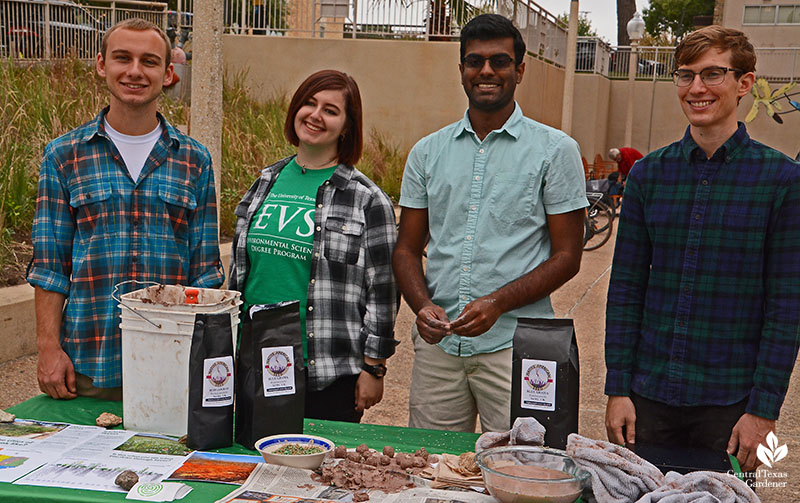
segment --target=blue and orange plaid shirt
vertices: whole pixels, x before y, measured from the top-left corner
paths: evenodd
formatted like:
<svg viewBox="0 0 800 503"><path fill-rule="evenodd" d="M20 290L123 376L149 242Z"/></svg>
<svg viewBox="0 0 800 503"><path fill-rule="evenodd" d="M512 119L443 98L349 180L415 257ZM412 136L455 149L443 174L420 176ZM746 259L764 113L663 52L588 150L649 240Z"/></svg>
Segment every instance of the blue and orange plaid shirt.
<svg viewBox="0 0 800 503"><path fill-rule="evenodd" d="M747 399L746 412L765 418L777 420L800 344L800 166L785 155L750 138L741 122L735 134L708 159L687 131L682 140L654 152L637 162L627 178L608 293L605 350L607 370L605 394L628 396L631 391L646 398L674 406L729 405Z"/></svg>
<svg viewBox="0 0 800 503"><path fill-rule="evenodd" d="M218 248L216 195L210 155L205 147L175 129L159 113L158 118L163 127L161 136L154 146L137 181L132 179L118 151L106 133L103 122L107 107L92 121L52 141L45 149L40 174L33 232L34 254L28 270L27 281L32 285L67 296L61 327L61 344L73 363L76 371L93 379L95 387L115 387L121 385L120 309L111 296L114 285L129 280L134 280L212 288L220 286L224 278ZM140 287L129 283L120 289L120 295Z"/></svg>

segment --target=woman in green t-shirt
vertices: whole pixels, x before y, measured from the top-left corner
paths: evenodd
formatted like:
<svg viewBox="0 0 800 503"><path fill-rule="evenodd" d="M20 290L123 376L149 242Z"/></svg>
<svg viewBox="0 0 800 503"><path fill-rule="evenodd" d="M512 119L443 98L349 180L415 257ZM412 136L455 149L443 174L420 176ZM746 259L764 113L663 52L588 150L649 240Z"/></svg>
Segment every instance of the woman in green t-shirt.
<svg viewBox="0 0 800 503"><path fill-rule="evenodd" d="M242 292L246 307L295 300L300 302L302 340L307 374L306 417L359 422L364 410L381 401L386 359L392 355L397 342L392 333L398 298L392 271L391 258L396 238L395 214L391 201L377 185L354 167L362 152L362 108L358 86L350 76L336 70L323 70L308 77L293 94L283 131L298 153L265 168L238 206L229 288Z"/></svg>

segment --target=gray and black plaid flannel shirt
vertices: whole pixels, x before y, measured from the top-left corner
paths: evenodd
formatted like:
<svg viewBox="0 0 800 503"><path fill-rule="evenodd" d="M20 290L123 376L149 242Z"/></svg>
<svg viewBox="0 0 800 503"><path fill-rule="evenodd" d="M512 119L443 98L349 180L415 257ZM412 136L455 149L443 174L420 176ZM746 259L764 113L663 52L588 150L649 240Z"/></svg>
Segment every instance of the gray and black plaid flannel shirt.
<svg viewBox="0 0 800 503"><path fill-rule="evenodd" d="M394 338L393 326L397 308L397 292L392 270L392 254L396 239L396 224L393 206L387 195L373 182L355 168L340 164L330 179L321 185L316 196L315 228L306 322L308 350L309 387L314 390L324 389L339 377L360 373L365 356L380 359L391 357L398 343ZM247 234L253 217L263 203L280 171L289 163L291 156L265 168L235 209L237 220L232 251L229 288L244 292L249 268L247 252Z"/></svg>

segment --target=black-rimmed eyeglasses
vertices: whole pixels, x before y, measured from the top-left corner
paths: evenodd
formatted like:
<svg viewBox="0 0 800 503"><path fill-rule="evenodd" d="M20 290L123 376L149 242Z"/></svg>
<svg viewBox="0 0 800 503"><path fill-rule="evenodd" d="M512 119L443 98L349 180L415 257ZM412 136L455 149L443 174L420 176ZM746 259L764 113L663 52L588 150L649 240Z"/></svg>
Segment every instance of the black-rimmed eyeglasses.
<svg viewBox="0 0 800 503"><path fill-rule="evenodd" d="M709 67L697 72L686 69L675 70L672 74L675 85L679 87L686 87L691 85L694 80L696 75L699 75L703 83L708 86L713 86L720 85L724 80L727 72L731 71L737 73L745 73L738 69L725 67Z"/></svg>
<svg viewBox="0 0 800 503"><path fill-rule="evenodd" d="M465 67L471 69L480 69L484 67L485 63L488 59L491 67L495 71L507 69L515 60L507 54L496 54L487 58L476 54L469 54L462 59L462 62Z"/></svg>

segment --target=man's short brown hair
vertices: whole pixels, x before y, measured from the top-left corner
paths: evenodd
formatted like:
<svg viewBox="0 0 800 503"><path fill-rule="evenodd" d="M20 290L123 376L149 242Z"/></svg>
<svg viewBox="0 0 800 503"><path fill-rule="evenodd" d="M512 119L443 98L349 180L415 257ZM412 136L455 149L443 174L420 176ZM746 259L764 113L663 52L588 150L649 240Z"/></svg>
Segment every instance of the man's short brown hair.
<svg viewBox="0 0 800 503"><path fill-rule="evenodd" d="M738 75L750 72L755 72L756 60L756 55L753 47L745 34L741 31L716 25L711 25L692 32L683 39L675 50L675 66L688 65L700 58L707 50L714 48L723 52L731 50L731 66L737 70Z"/></svg>
<svg viewBox="0 0 800 503"><path fill-rule="evenodd" d="M171 61L171 44L169 39L164 30L157 25L153 23L140 18L130 18L117 23L110 28L104 33L101 44L101 55L105 61L109 37L112 33L120 29L127 29L135 31L144 31L153 30L159 34L165 44L165 68L168 67Z"/></svg>

